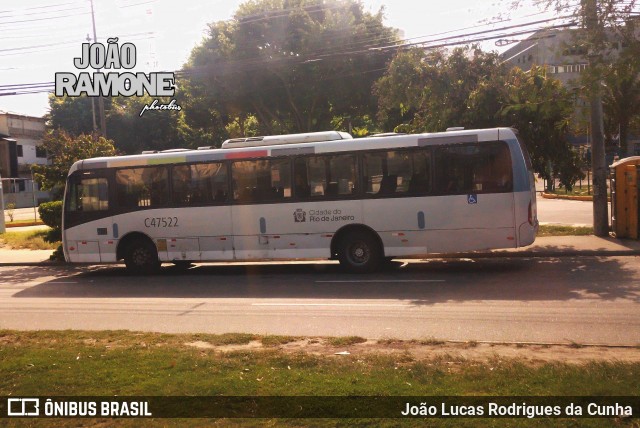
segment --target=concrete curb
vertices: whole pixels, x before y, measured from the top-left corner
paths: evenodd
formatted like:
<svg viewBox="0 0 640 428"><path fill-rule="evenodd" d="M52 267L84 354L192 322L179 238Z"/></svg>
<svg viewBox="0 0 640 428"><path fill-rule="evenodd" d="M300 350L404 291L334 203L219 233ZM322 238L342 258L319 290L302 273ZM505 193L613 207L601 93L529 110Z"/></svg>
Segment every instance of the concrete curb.
<svg viewBox="0 0 640 428"><path fill-rule="evenodd" d="M0 262L0 267L21 266L74 266L74 265L65 263L67 262L49 261L42 261L40 262Z"/></svg>
<svg viewBox="0 0 640 428"><path fill-rule="evenodd" d="M412 257L403 257L395 260L426 260L449 259L500 258L531 258L554 257L558 258L571 257L609 257L640 256L640 250L572 250L554 251L543 250L539 251L516 251L510 252L506 251L490 252L468 253L436 254ZM58 261L43 261L39 262L0 262L0 267L35 267L52 266L67 267L97 265L104 265L115 266L123 263L69 263ZM239 261L237 262L211 262L217 264L234 265L241 264L246 262ZM208 262L197 262L194 264L208 264ZM316 262L319 260L311 259L307 262Z"/></svg>
<svg viewBox="0 0 640 428"><path fill-rule="evenodd" d="M591 196L583 196L561 195L553 194L542 192L541 193L542 198L549 199L557 199L566 200L593 202L593 197ZM610 197L607 198L608 202L612 201L611 200Z"/></svg>
<svg viewBox="0 0 640 428"><path fill-rule="evenodd" d="M449 254L435 255L428 257L422 257L422 259L453 258L524 258L547 257L569 257L592 256L640 256L640 250L571 250L555 251L544 250L540 251L521 251L505 252L471 253Z"/></svg>
<svg viewBox="0 0 640 428"><path fill-rule="evenodd" d="M46 225L42 222L27 222L23 224L14 224L8 223L10 224L5 223L5 227L6 229L15 228L25 227L40 226L44 226Z"/></svg>

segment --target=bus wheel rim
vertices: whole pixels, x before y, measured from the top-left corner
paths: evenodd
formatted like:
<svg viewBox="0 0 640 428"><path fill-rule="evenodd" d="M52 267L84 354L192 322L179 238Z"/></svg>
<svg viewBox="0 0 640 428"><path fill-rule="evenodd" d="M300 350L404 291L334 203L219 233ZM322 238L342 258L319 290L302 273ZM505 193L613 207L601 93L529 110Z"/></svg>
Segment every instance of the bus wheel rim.
<svg viewBox="0 0 640 428"><path fill-rule="evenodd" d="M357 242L352 245L350 249L350 257L354 263L358 264L362 264L366 263L369 259L370 251L368 247L365 243L361 242Z"/></svg>
<svg viewBox="0 0 640 428"><path fill-rule="evenodd" d="M134 250L132 259L136 265L141 266L145 265L148 261L149 259L149 255L147 251L145 249L141 248L136 248L138 249Z"/></svg>

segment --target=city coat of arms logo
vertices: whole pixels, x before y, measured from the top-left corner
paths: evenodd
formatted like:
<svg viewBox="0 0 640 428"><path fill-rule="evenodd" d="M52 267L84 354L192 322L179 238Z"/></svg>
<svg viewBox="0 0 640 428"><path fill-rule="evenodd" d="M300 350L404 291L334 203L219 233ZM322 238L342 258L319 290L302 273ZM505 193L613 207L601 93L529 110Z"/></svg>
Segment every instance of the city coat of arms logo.
<svg viewBox="0 0 640 428"><path fill-rule="evenodd" d="M294 213L294 221L297 222L305 222L306 220L306 213L304 210L300 209L296 209L296 210Z"/></svg>

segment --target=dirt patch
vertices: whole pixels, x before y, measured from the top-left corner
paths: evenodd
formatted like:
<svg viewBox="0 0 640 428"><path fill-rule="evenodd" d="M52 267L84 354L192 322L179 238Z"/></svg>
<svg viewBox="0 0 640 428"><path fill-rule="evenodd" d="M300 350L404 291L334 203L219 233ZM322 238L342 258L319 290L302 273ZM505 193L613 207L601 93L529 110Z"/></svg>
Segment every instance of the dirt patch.
<svg viewBox="0 0 640 428"><path fill-rule="evenodd" d="M248 343L244 344L238 344L216 345L208 342L202 341L189 342L184 344L185 346L194 347L198 349L211 349L222 352L250 351L254 350L269 349L274 349L274 347L264 347L261 342L257 340L253 340Z"/></svg>
<svg viewBox="0 0 640 428"><path fill-rule="evenodd" d="M369 340L363 343L341 346L332 346L325 338L305 338L277 346L264 346L258 340L242 345L216 345L201 341L185 343L187 346L224 352L241 351L279 350L286 353L307 353L315 355L323 355L338 358L349 355L396 355L416 361L472 361L485 362L503 359L516 359L533 365L554 362L572 364L582 364L595 361L640 363L640 347L619 347L589 346L577 347L573 345L513 344L438 342L434 344L427 344L408 341L383 341Z"/></svg>

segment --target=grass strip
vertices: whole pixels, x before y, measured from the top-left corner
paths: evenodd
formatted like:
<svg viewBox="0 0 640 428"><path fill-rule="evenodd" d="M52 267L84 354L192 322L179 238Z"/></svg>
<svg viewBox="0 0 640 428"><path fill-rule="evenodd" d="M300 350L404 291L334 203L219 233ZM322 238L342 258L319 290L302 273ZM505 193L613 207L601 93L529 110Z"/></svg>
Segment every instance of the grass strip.
<svg viewBox="0 0 640 428"><path fill-rule="evenodd" d="M329 339L327 352L285 352L271 346L260 350L244 349L227 351L190 345L195 343L248 345L261 336L238 334L219 335L197 334L174 335L117 331L90 332L78 331L50 331L32 332L0 331L0 396L61 395L131 396L140 395L181 395L210 396L214 395L269 396L389 395L393 396L492 395L508 396L551 395L591 396L596 395L640 395L640 363L594 362L583 364L543 363L496 357L484 361L468 360L455 355L439 355L431 359L417 359L408 353L361 353L351 348L351 355L336 355ZM228 426L407 426L423 426L425 420L326 420L217 420L215 425ZM499 421L462 419L446 420L429 420L431 426L477 426L481 425L512 426L562 426L621 426L619 420L541 420L503 419ZM24 426L77 426L78 420L25 420ZM204 420L155 420L162 426L206 426ZM109 422L118 426L153 425L152 421L120 420ZM99 420L82 420L90 425L101 424ZM272 337L266 343L286 341Z"/></svg>
<svg viewBox="0 0 640 428"><path fill-rule="evenodd" d="M537 236L539 237L558 236L582 236L593 235L593 227L576 226L554 225L540 225Z"/></svg>
<svg viewBox="0 0 640 428"><path fill-rule="evenodd" d="M0 235L0 246L7 246L16 249L47 250L55 250L60 244L60 242L48 242L46 239L50 232L50 229L45 229L41 230L23 231L18 232L8 231Z"/></svg>

